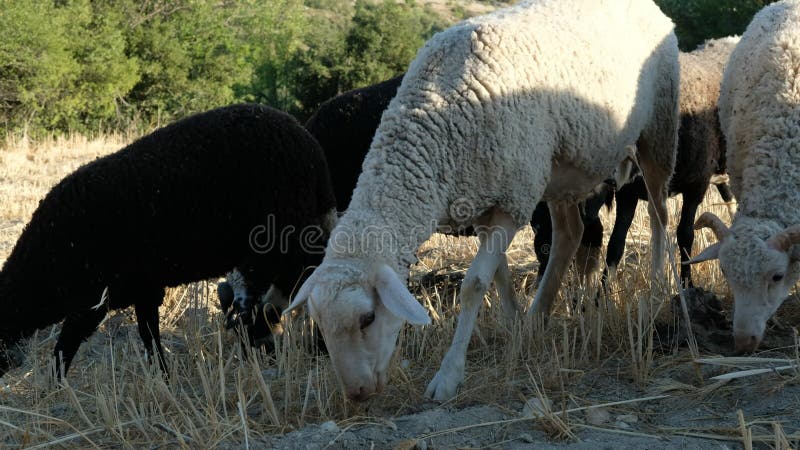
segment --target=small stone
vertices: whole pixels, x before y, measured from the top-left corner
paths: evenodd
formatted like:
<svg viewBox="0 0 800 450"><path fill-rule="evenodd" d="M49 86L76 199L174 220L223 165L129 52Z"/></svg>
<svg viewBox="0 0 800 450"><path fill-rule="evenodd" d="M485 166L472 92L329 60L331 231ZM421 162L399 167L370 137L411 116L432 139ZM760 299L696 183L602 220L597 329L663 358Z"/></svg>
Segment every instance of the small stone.
<svg viewBox="0 0 800 450"><path fill-rule="evenodd" d="M621 422L623 422L629 424L637 423L638 421L638 416L637 416L633 414L623 414L625 415L620 415L616 417L616 421Z"/></svg>
<svg viewBox="0 0 800 450"><path fill-rule="evenodd" d="M611 417L609 412L607 408L601 407L593 407L585 410L586 419L588 424L592 425L597 426L604 424L610 421Z"/></svg>
<svg viewBox="0 0 800 450"><path fill-rule="evenodd" d="M328 421L323 423L319 426L321 431L323 432L334 433L339 432L340 429L337 424L333 421Z"/></svg>
<svg viewBox="0 0 800 450"><path fill-rule="evenodd" d="M400 364L401 368L405 370L409 369L411 365L411 363L409 359L403 359Z"/></svg>
<svg viewBox="0 0 800 450"><path fill-rule="evenodd" d="M538 398L533 398L526 401L525 406L523 407L521 415L525 418L539 418L544 416L546 411L549 411L552 403L549 399L544 399L544 402Z"/></svg>
<svg viewBox="0 0 800 450"><path fill-rule="evenodd" d="M614 424L615 426L616 427L622 429L628 429L632 427L627 423L620 421L619 421Z"/></svg>
<svg viewBox="0 0 800 450"><path fill-rule="evenodd" d="M519 437L520 440L526 443L533 443L535 442L533 436L527 433L522 433Z"/></svg>

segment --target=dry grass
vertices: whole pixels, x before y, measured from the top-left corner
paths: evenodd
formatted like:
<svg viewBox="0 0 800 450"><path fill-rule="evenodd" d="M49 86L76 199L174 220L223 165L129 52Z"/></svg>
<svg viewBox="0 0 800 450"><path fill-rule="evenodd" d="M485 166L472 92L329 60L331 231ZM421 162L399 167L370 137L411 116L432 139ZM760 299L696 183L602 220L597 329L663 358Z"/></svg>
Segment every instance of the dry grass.
<svg viewBox="0 0 800 450"><path fill-rule="evenodd" d="M366 424L385 423L389 418L431 408L421 395L449 345L455 326L458 283L478 247L475 239L435 236L419 249L420 262L412 269L415 290L435 319L432 326L403 330L390 387L376 400L356 405L343 401L326 355L316 355L309 324L300 319L289 323L274 355L253 354L247 359L233 337L222 329L213 280L168 290L162 310L162 332L171 363L169 382L144 362L136 328L125 312L115 313L81 349L65 384L54 386L45 374L59 326L43 330L30 341L26 365L7 374L0 386L0 446L44 447L207 448L269 442L270 436L332 419L345 431ZM580 412L607 402L617 408L632 408L664 394L697 403L715 395L732 398L757 385L769 391L798 383L797 368L773 375L749 377L750 385L709 381L706 377L753 366L705 369L691 361L698 356L715 356L702 349L691 351L664 344L650 324L670 320L672 313L667 301L675 291L674 282L652 287L649 281L648 226L645 208L641 204L628 240L626 256L606 307L597 309L587 302L586 312L568 310L569 298L590 298L590 290L571 277L562 289L563 298L548 329L542 333L525 321L505 322L498 308L484 308L468 354L467 378L458 396L443 406L456 409L481 404L511 409L534 397L547 406L539 425L551 439L574 439L577 432L598 427L582 422ZM107 136L93 140L75 136L38 143L8 140L0 151L0 259L4 260L41 198L54 183L83 163L121 147L132 136ZM766 418L741 415L724 430L650 424L647 432L609 430L617 433L639 435L702 435L708 439L737 440L747 446L761 441L778 448L789 448L798 428ZM532 232L524 229L516 238L508 254L520 298L528 302L535 274ZM727 299L726 285L716 264L703 264L695 270L697 283ZM601 378L639 391L639 396L581 387ZM728 209L712 191L700 210L711 210L728 220ZM781 313L784 324L798 326L800 310L794 300ZM784 367L799 359L797 342L780 352ZM670 236L674 236L680 200L670 200ZM711 233L699 231L695 246L699 249L710 243ZM640 316L640 302L652 303L654 319ZM498 301L493 289L486 297L487 306ZM603 219L610 231L614 212ZM654 414L638 408L637 414ZM468 428L493 425L477 423Z"/></svg>

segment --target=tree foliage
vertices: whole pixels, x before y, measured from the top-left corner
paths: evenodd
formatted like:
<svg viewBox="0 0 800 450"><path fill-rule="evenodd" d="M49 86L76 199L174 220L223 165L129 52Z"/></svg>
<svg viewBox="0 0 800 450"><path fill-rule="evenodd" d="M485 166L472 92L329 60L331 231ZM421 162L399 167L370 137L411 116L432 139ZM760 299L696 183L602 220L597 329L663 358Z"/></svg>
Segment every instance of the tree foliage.
<svg viewBox="0 0 800 450"><path fill-rule="evenodd" d="M655 0L666 15L672 18L676 25L676 31L681 49L685 51L691 51L707 39L723 37L731 35L739 35L743 32L755 13L776 0Z"/></svg>
<svg viewBox="0 0 800 450"><path fill-rule="evenodd" d="M0 0L0 116L0 135L9 132L89 131L136 126L146 129L192 113L231 103L247 101L266 103L304 119L323 101L343 91L381 81L403 72L425 40L448 24L428 6L409 0L187 0ZM673 18L682 49L689 50L708 38L742 33L753 14L771 1L767 0L656 0L666 14Z"/></svg>

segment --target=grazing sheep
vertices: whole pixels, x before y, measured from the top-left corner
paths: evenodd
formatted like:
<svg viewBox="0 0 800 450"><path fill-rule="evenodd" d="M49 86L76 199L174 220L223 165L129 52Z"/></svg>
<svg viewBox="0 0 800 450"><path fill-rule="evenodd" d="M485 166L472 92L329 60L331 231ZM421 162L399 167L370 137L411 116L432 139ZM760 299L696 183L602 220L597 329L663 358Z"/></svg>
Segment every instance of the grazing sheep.
<svg viewBox="0 0 800 450"><path fill-rule="evenodd" d="M682 194L683 200L680 219L677 229L677 238L681 261L685 263L689 259L694 239L693 225L697 209L705 195L713 175L725 173L725 142L718 122L717 101L725 63L739 39L737 36L708 41L693 52L680 54L681 79L679 100L680 118L676 164L669 186L670 195ZM641 177L616 191L616 218L607 248L606 263L608 272L614 274L624 252L626 236L632 223L638 201L647 199L647 190ZM681 267L681 282L686 286L692 286L691 267L684 263ZM718 184L718 190L726 202L731 201L726 185Z"/></svg>
<svg viewBox="0 0 800 450"><path fill-rule="evenodd" d="M216 109L181 120L140 139L121 150L83 166L56 185L40 203L0 273L0 343L8 349L37 330L65 319L55 350L57 361L62 360L65 374L81 342L89 337L109 310L134 305L141 337L149 354L153 355L153 340L163 369L164 363L160 339L158 309L166 287L219 276L235 266L257 273L285 292L289 292L305 267L319 261L335 205L324 156L316 141L290 116L262 105L241 105Z"/></svg>
<svg viewBox="0 0 800 450"><path fill-rule="evenodd" d="M384 386L400 329L406 321L414 325L431 323L426 311L409 292L404 282L418 247L439 227L475 226L482 244L461 285L461 309L454 341L426 394L438 400L451 399L464 376L465 354L484 294L492 281L510 276L504 252L518 229L527 223L540 199L548 202L553 215L554 243L550 261L529 313L548 315L565 271L578 247L583 226L578 204L627 157L626 145L637 143L637 157L653 196L650 206L654 255L654 275L663 271L667 185L674 165L677 128L679 76L677 43L671 23L652 2L528 0L479 18L470 19L434 36L419 52L383 117L363 166L350 206L332 233L323 262L306 281L285 313L306 304L323 334L335 370L349 399L364 400Z"/></svg>
<svg viewBox="0 0 800 450"><path fill-rule="evenodd" d="M697 221L696 228L710 227L718 240L691 261L696 262L718 258L734 297L733 331L736 350L743 352L754 351L762 340L767 321L776 311L800 277L800 213L797 207L800 202L800 94L800 0L774 2L756 14L731 56L724 73L719 103L720 122L728 147L727 157L731 186L738 201L738 208L730 229L713 213L705 212Z"/></svg>
<svg viewBox="0 0 800 450"><path fill-rule="evenodd" d="M324 102L308 121L305 126L323 148L331 173L332 183L339 211L346 210L360 173L363 160L368 151L383 112L395 94L402 81L403 75L373 85L346 92ZM252 345L272 346L271 328L280 329L280 318L277 312L286 308L285 296L276 294L274 287L263 285L257 290L241 272L233 270L226 275L227 281L219 283L218 289L222 310L227 314L229 328L238 322L241 314L247 315L249 320L244 320L246 325L247 341ZM609 206L613 198L613 188L628 181L630 171L623 168L618 176L620 180L610 179L595 188L597 195L590 197L586 206L581 209L581 217L584 224L584 233L576 259L583 275L593 273L597 269L603 234L603 227L599 217L599 209L602 204ZM546 203L540 202L533 213L530 223L535 232L534 249L539 262L537 285L546 270L552 238L551 218ZM507 295L514 295L509 276L507 286L502 286L497 289ZM456 230L455 235L473 235L472 228ZM517 305L513 297L500 303L505 307ZM507 308L503 313L512 318L518 310ZM247 302L244 298L259 299L254 302Z"/></svg>

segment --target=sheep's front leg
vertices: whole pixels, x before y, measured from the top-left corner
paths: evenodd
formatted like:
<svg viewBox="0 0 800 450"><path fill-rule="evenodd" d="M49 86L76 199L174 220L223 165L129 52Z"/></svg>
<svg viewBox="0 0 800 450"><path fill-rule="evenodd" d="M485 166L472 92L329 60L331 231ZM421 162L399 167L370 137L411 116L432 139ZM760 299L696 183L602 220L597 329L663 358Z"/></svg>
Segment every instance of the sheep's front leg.
<svg viewBox="0 0 800 450"><path fill-rule="evenodd" d="M158 302L143 301L135 303L135 311L137 320L138 330L145 347L147 357L151 359L154 353L153 348L153 344L155 341L156 351L155 350L161 370L164 374L168 374L163 349L160 338Z"/></svg>
<svg viewBox="0 0 800 450"><path fill-rule="evenodd" d="M424 392L426 396L438 401L445 401L454 397L458 387L464 378L466 352L484 296L497 272L502 279L508 270L505 258L505 253L518 228L510 216L501 212L495 212L490 219L489 227L479 232L480 246L477 254L468 270L461 287L460 296L461 309L457 321L457 325L453 341L443 360L439 370ZM508 299L501 288L501 296Z"/></svg>
<svg viewBox="0 0 800 450"><path fill-rule="evenodd" d="M54 350L55 364L55 377L60 380L65 376L78 349L82 342L88 339L94 332L106 314L106 307L95 309L91 309L76 313L69 314L64 321L59 337Z"/></svg>
<svg viewBox="0 0 800 450"><path fill-rule="evenodd" d="M549 263L535 297L533 303L528 312L529 316L540 315L545 321L548 317L564 276L579 246L583 231L583 223L581 219L580 210L578 204L568 204L550 203L553 228L553 245Z"/></svg>

